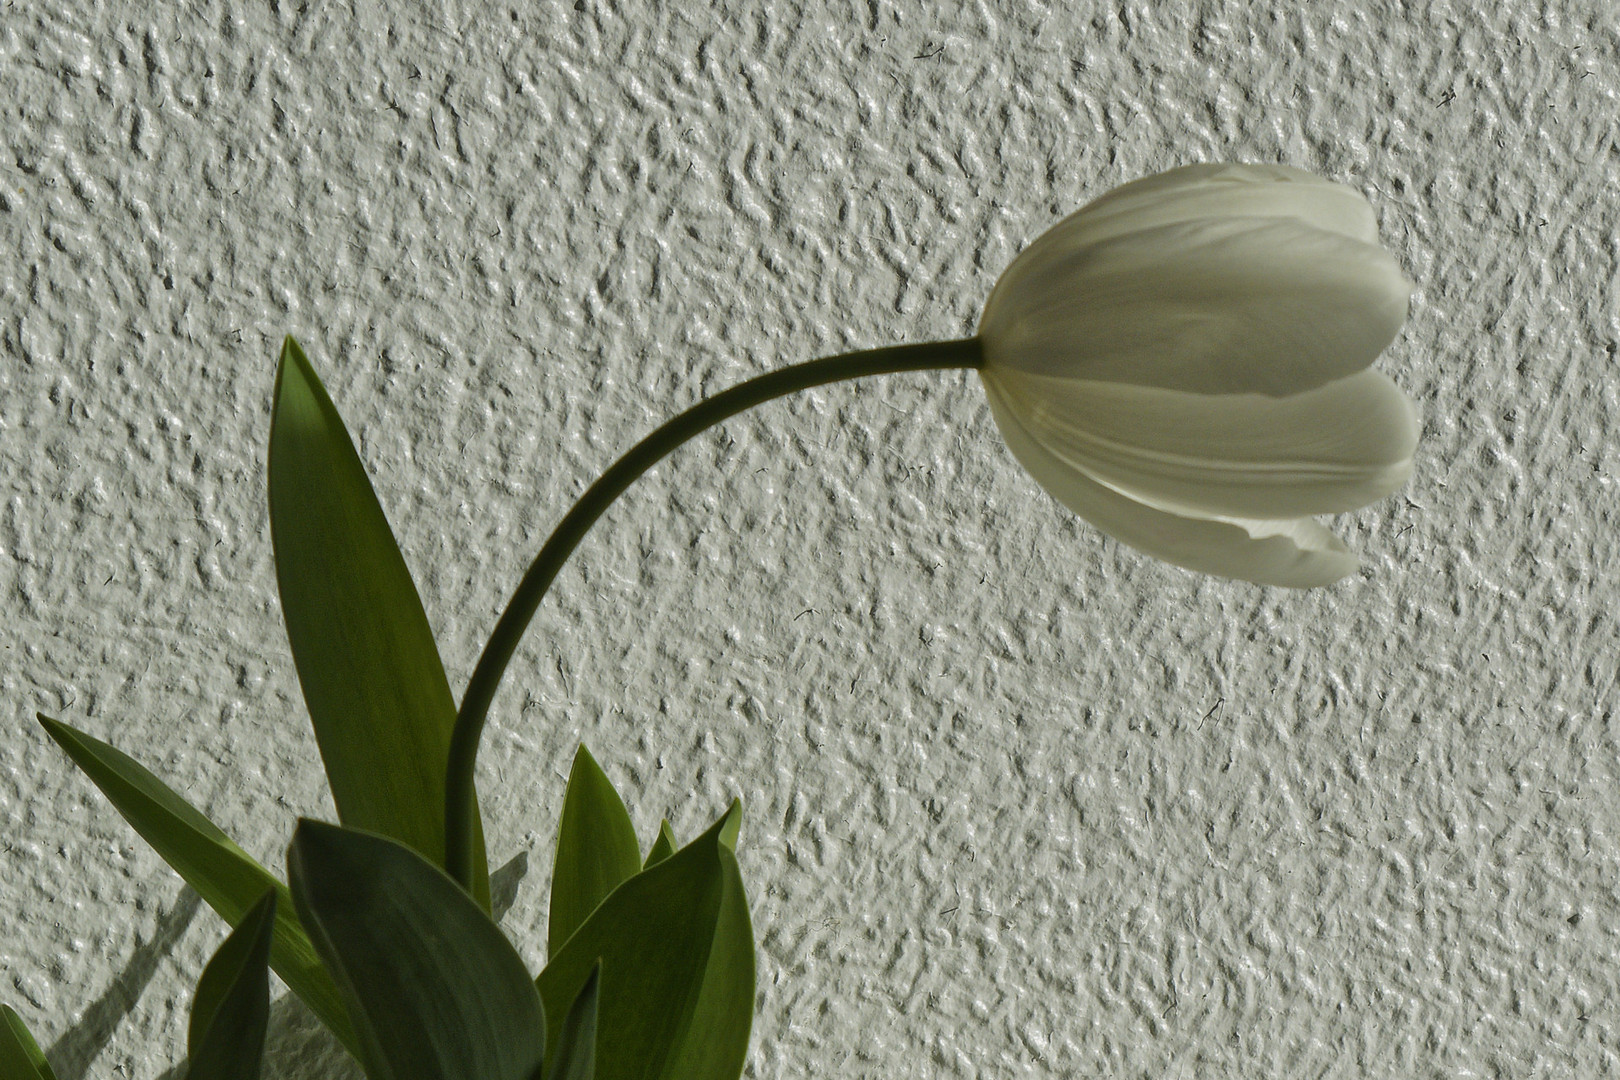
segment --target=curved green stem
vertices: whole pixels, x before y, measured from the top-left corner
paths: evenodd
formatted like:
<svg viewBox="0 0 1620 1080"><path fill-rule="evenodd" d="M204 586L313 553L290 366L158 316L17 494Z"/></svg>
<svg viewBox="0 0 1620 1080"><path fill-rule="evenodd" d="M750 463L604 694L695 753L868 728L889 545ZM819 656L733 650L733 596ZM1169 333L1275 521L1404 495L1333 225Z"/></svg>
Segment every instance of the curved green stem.
<svg viewBox="0 0 1620 1080"><path fill-rule="evenodd" d="M637 478L676 447L715 424L757 404L807 388L859 377L910 371L982 366L983 359L978 338L861 351L808 362L759 376L697 404L661 426L614 463L582 496L551 534L512 595L480 657L463 696L450 745L446 789L446 860L449 873L469 890L472 874L472 828L475 795L473 784L476 756L489 705L521 638L553 579L593 523Z"/></svg>

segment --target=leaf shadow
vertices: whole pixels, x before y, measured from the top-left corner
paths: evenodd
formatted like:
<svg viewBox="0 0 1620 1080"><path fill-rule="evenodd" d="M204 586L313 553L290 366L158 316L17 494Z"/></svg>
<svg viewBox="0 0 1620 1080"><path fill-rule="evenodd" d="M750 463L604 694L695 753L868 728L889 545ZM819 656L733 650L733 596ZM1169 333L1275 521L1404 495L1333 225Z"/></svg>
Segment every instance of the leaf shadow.
<svg viewBox="0 0 1620 1080"><path fill-rule="evenodd" d="M131 1012L162 961L171 954L201 906L201 898L190 887L184 887L168 911L161 914L149 940L138 943L128 961L103 992L84 1010L79 1021L52 1043L45 1056L60 1080L84 1080L91 1065L103 1051L120 1023Z"/></svg>
<svg viewBox="0 0 1620 1080"><path fill-rule="evenodd" d="M491 911L493 920L499 925L514 904L519 886L528 871L528 855L526 851L521 851L490 875Z"/></svg>
<svg viewBox="0 0 1620 1080"><path fill-rule="evenodd" d="M263 1075L293 1079L318 1080L364 1080L364 1074L343 1045L296 995L288 992L272 1003L266 1034L263 1061L275 1065L264 1069ZM159 1075L158 1080L184 1080L189 1066L184 1060Z"/></svg>

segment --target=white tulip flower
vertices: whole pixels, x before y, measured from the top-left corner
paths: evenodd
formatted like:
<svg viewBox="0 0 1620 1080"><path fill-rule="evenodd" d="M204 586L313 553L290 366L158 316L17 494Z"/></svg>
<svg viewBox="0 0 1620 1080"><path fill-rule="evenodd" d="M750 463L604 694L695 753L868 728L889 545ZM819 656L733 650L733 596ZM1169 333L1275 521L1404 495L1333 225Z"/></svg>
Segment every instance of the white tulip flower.
<svg viewBox="0 0 1620 1080"><path fill-rule="evenodd" d="M995 420L1015 458L1061 503L1119 541L1180 566L1224 577L1299 588L1329 584L1357 569L1357 556L1311 516L1355 510L1392 493L1410 476L1419 425L1414 403L1385 375L1368 369L1405 320L1412 285L1378 242L1373 208L1351 189L1288 167L1205 163L1180 168L1119 187L1060 222L1015 259L996 284L981 319L982 377Z"/></svg>

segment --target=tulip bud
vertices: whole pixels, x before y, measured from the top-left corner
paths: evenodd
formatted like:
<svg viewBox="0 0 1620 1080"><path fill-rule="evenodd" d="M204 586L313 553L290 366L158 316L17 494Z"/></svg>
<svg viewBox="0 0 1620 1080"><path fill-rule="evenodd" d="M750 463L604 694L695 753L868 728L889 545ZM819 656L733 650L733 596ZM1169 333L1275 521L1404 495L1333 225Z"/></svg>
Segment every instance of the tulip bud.
<svg viewBox="0 0 1620 1080"><path fill-rule="evenodd" d="M1355 570L1358 558L1310 515L1351 511L1389 495L1410 476L1419 423L1413 403L1384 374L1367 369L1404 322L1412 286L1378 242L1373 210L1358 192L1282 166L1190 165L1131 183L1106 194L1057 224L1014 260L993 289L981 321L982 377L996 422L1013 454L1049 493L1110 536L1166 561L1223 577L1294 587L1326 585Z"/></svg>

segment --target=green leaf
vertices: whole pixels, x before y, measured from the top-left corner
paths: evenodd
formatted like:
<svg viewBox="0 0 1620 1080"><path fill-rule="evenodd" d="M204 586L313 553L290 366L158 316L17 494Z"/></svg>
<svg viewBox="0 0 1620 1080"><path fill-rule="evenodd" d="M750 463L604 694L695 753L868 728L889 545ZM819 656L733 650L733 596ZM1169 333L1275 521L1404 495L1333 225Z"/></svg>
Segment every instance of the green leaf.
<svg viewBox="0 0 1620 1080"><path fill-rule="evenodd" d="M348 826L394 837L443 867L445 783L455 706L421 601L370 482L339 415L302 350L290 336L284 344L277 377L268 459L269 515L281 601L291 649L340 820ZM482 831L475 836L474 894L487 912L490 903Z"/></svg>
<svg viewBox="0 0 1620 1080"><path fill-rule="evenodd" d="M735 854L723 837L735 835L742 810L735 802L725 816L691 844L624 883L610 895L552 959L537 981L550 1023L558 1024L599 958L602 964L596 1080L736 1080L744 1065L753 1012L755 976L752 930Z"/></svg>
<svg viewBox="0 0 1620 1080"><path fill-rule="evenodd" d="M190 1020L187 1080L259 1080L269 1011L269 983L267 967L275 916L276 890L268 890L214 954L198 982Z"/></svg>
<svg viewBox="0 0 1620 1080"><path fill-rule="evenodd" d="M10 1006L0 1004L0 1078L7 1080L57 1080L55 1075L33 1037L18 1015Z"/></svg>
<svg viewBox="0 0 1620 1080"><path fill-rule="evenodd" d="M358 1046L338 993L299 922L286 888L213 824L140 764L111 746L39 713L37 718L49 734L98 787L118 811L157 852L229 925L239 926L251 907L269 889L275 889L278 900L270 958L272 968L352 1052Z"/></svg>
<svg viewBox="0 0 1620 1080"><path fill-rule="evenodd" d="M600 966L599 961L592 969L563 1022L553 1053L553 1060L546 1080L594 1080L598 1018L598 993Z"/></svg>
<svg viewBox="0 0 1620 1080"><path fill-rule="evenodd" d="M361 1047L360 1057L370 1080L531 1080L540 1069L545 1047L545 1014L524 963L497 926L451 878L409 848L390 838L302 819L287 854L293 899L348 1007Z"/></svg>
<svg viewBox="0 0 1620 1080"><path fill-rule="evenodd" d="M678 846L673 832L667 820L661 820L659 831L647 856L644 868L649 868L667 858L675 852Z"/></svg>
<svg viewBox="0 0 1620 1080"><path fill-rule="evenodd" d="M606 897L623 882L642 870L639 846L629 814L614 787L585 747L581 744L573 761L560 820L549 911L548 952L554 955Z"/></svg>

